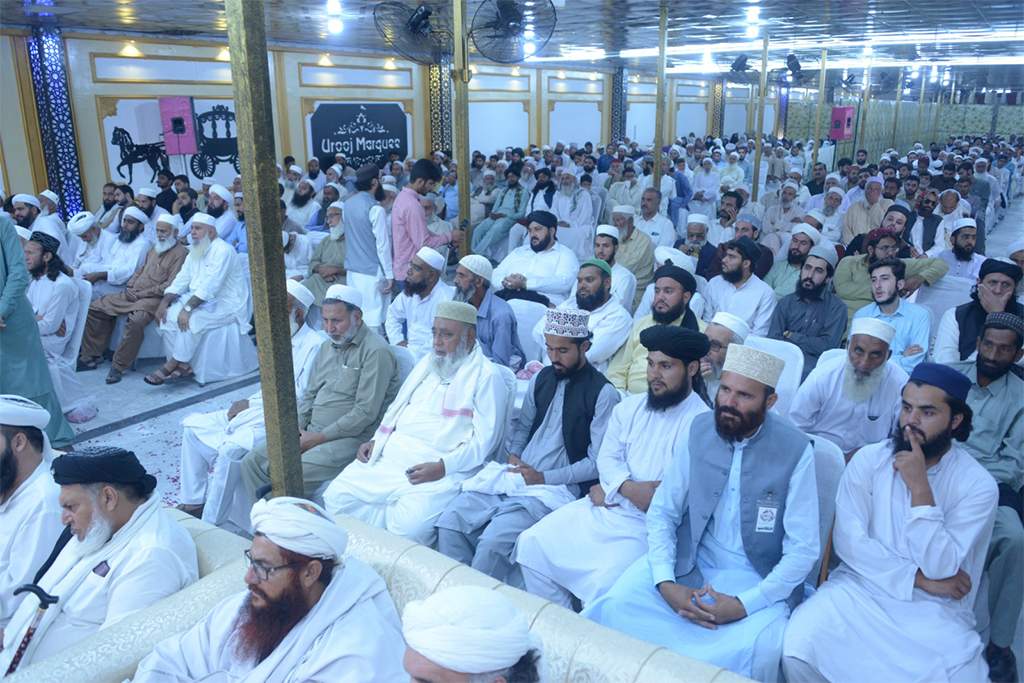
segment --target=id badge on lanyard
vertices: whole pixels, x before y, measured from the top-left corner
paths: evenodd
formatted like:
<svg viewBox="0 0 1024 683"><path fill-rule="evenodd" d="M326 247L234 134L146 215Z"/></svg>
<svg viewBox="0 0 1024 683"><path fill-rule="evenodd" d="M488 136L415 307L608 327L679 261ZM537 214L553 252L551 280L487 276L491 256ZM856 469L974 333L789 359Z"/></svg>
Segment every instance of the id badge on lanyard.
<svg viewBox="0 0 1024 683"><path fill-rule="evenodd" d="M768 490L766 499L757 501L758 510L756 522L755 531L761 533L770 533L774 532L775 526L780 505L777 501L773 500L772 492Z"/></svg>

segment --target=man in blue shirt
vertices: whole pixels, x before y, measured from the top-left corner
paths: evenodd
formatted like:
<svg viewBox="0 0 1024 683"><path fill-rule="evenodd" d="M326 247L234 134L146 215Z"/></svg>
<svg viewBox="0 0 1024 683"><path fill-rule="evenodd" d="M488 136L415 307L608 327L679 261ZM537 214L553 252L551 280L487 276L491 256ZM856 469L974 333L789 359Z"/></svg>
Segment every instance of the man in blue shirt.
<svg viewBox="0 0 1024 683"><path fill-rule="evenodd" d="M484 355L496 364L505 366L515 371L525 365L526 358L519 341L517 329L517 320L511 307L506 301L495 296L490 290L492 267L488 259L476 254L464 256L458 264L453 283L457 289L453 300L472 304L477 310L476 336Z"/></svg>
<svg viewBox="0 0 1024 683"><path fill-rule="evenodd" d="M875 262L868 267L874 302L855 312L854 319L867 317L882 320L896 328L896 335L890 347L892 354L891 361L896 363L909 374L927 355L930 336L931 316L927 309L900 299L899 293L904 286L906 265L901 259L887 258Z"/></svg>

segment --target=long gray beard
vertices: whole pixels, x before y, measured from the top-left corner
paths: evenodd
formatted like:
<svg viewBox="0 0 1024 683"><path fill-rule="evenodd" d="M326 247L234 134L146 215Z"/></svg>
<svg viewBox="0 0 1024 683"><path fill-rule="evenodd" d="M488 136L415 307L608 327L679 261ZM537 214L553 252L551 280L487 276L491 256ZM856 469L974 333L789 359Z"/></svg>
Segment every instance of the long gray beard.
<svg viewBox="0 0 1024 683"><path fill-rule="evenodd" d="M296 190L300 181L293 181L285 179L283 182L284 187L288 190L292 190L292 191Z"/></svg>
<svg viewBox="0 0 1024 683"><path fill-rule="evenodd" d="M457 302L470 302L475 295L477 290L475 285L472 284L464 290L456 285L456 291L453 300Z"/></svg>
<svg viewBox="0 0 1024 683"><path fill-rule="evenodd" d="M345 228L343 224L339 222L339 225L330 228L330 238L335 241L340 240L344 236L345 232Z"/></svg>
<svg viewBox="0 0 1024 683"><path fill-rule="evenodd" d="M157 242L154 247L159 255L166 252L173 248L177 242L176 237L171 237L167 238L158 238Z"/></svg>
<svg viewBox="0 0 1024 683"><path fill-rule="evenodd" d="M694 247L702 248L707 242L706 238L701 240L692 240L686 239L686 245Z"/></svg>
<svg viewBox="0 0 1024 683"><path fill-rule="evenodd" d="M560 186L560 193L567 197L572 197L575 193L576 189L575 185L566 188L565 186Z"/></svg>
<svg viewBox="0 0 1024 683"><path fill-rule="evenodd" d="M824 206L822 209L822 213L827 217L833 216L836 212L836 208L828 206Z"/></svg>
<svg viewBox="0 0 1024 683"><path fill-rule="evenodd" d="M794 202L785 200L780 200L780 206L785 209L788 209L792 207Z"/></svg>
<svg viewBox="0 0 1024 683"><path fill-rule="evenodd" d="M871 375L865 378L859 377L856 373L851 361L847 357L844 368L842 394L845 399L855 403L864 403L871 398L880 385L884 377L884 365L873 371Z"/></svg>
<svg viewBox="0 0 1024 683"><path fill-rule="evenodd" d="M93 519L87 531L84 539L80 541L76 538L72 538L68 543L74 558L83 558L98 550L112 538L112 523L95 509Z"/></svg>
<svg viewBox="0 0 1024 683"><path fill-rule="evenodd" d="M210 237L207 235L197 242L192 243L191 253L195 258L197 260L202 260L208 252L212 241Z"/></svg>
<svg viewBox="0 0 1024 683"><path fill-rule="evenodd" d="M431 368L443 379L447 379L453 376L469 355L469 350L465 334L464 334L457 348L451 353L445 356L439 356L436 352L432 352L431 357Z"/></svg>

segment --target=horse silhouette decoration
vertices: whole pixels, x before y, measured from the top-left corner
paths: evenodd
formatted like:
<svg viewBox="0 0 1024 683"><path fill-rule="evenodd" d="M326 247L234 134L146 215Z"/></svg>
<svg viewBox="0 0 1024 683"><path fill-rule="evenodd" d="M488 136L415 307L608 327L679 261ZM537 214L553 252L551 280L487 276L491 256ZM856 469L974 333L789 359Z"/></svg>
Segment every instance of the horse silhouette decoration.
<svg viewBox="0 0 1024 683"><path fill-rule="evenodd" d="M125 178L122 168L127 166L128 172L127 178L129 186L133 181L133 166L138 163L148 163L152 171L150 183L155 181L160 170L169 166L169 160L164 150L164 146L162 142L146 144L135 144L127 130L115 126L113 133L111 143L119 147L120 151L120 161L116 169L121 178Z"/></svg>

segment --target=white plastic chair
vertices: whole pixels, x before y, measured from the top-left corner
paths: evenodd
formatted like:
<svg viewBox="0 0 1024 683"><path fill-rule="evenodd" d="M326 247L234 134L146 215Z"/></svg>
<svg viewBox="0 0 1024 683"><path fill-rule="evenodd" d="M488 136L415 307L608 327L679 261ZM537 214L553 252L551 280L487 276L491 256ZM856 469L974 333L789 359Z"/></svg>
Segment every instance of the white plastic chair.
<svg viewBox="0 0 1024 683"><path fill-rule="evenodd" d="M390 348L394 351L399 367L401 380L403 384L416 364L416 359L410 350L404 347L396 346L392 345Z"/></svg>
<svg viewBox="0 0 1024 683"><path fill-rule="evenodd" d="M747 337L744 345L763 351L779 358L786 364L778 384L775 388L778 398L771 410L786 418L789 414L790 406L801 383L804 360L803 354L799 347L787 341L770 339L753 335Z"/></svg>
<svg viewBox="0 0 1024 683"><path fill-rule="evenodd" d="M819 557L806 581L816 588L820 583L822 566L827 565L831 551L831 534L835 511L835 501L840 479L845 468L845 458L840 448L828 439L807 435L813 441L816 480L818 492L820 546Z"/></svg>
<svg viewBox="0 0 1024 683"><path fill-rule="evenodd" d="M547 308L541 303L519 299L513 299L508 302L516 317L520 343L525 354L524 365L532 360L541 361L541 348L533 338L532 332L538 321L546 316Z"/></svg>

